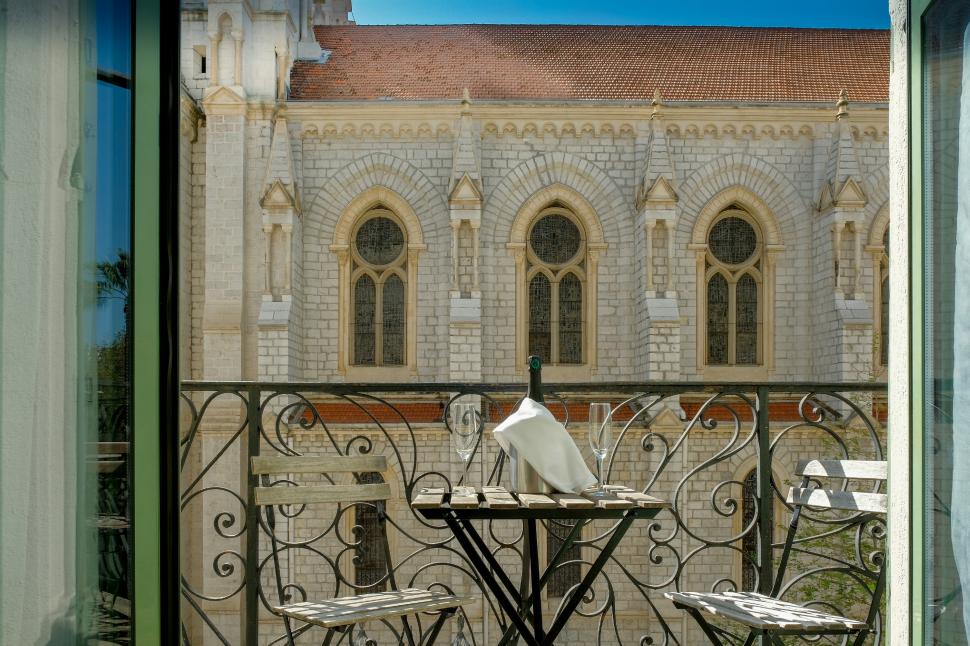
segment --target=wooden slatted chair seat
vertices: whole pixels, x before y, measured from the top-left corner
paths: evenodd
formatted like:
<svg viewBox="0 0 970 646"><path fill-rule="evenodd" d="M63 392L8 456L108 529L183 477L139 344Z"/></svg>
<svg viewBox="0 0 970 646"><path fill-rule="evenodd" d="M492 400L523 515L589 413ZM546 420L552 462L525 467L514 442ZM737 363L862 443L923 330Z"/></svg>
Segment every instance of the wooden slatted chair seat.
<svg viewBox="0 0 970 646"><path fill-rule="evenodd" d="M709 614L738 622L750 627L765 630L795 630L806 633L825 633L833 629L842 630L861 630L867 627L864 622L824 612L753 592L726 592L722 593L665 593L665 597L670 600L679 608L693 608Z"/></svg>
<svg viewBox="0 0 970 646"><path fill-rule="evenodd" d="M273 608L278 614L326 628L337 628L373 620L393 618L421 613L456 608L476 601L475 597L454 595L443 592L420 589L401 589L403 590L365 594L320 601L297 603Z"/></svg>
<svg viewBox="0 0 970 646"><path fill-rule="evenodd" d="M319 601L310 601L274 606L274 612L284 618L289 646L295 646L295 632L291 624L293 620L327 629L324 646L331 644L337 632L346 632L352 626L373 620L401 619L405 639L409 646L428 646L435 641L445 621L463 606L475 602L476 597L454 595L444 592L413 588L397 589L386 532L385 504L392 494L387 483L360 483L360 474L387 472L387 458L381 454L360 456L311 457L297 456L254 456L251 461L252 475L259 476L261 485L254 490L256 504L264 508L271 541L273 562L276 570L277 598L282 602L284 598L284 582L280 576L279 547L275 532L275 507L286 505L306 505L326 503L350 505L364 503L373 504L377 511L382 547L388 570L389 591L357 595ZM290 478L305 474L314 475L351 474L357 484L315 484L296 486ZM427 635L415 637L408 622L408 616L434 611L440 613ZM272 482L270 475L282 475L286 478Z"/></svg>
<svg viewBox="0 0 970 646"><path fill-rule="evenodd" d="M689 613L715 646L723 646L726 636L741 638L711 624L705 614L741 624L749 631L744 646L750 646L759 635L775 646L783 644L778 635L846 635L845 644L851 636L853 646L861 646L874 629L885 584L885 569L874 572L858 568L854 575L869 579L873 587L866 621L855 620L779 599L803 508L836 510L849 513L844 522L859 525L887 512L887 495L879 492L887 477L887 463L879 461L816 460L801 460L794 473L802 478L800 486L789 489L787 500L793 511L779 566L769 595L750 592L725 592L721 593L677 592L663 595L676 607ZM874 481L878 484L869 491L847 491L846 485L856 481ZM823 479L840 480L842 487L829 489L816 486ZM832 604L841 599L831 599Z"/></svg>

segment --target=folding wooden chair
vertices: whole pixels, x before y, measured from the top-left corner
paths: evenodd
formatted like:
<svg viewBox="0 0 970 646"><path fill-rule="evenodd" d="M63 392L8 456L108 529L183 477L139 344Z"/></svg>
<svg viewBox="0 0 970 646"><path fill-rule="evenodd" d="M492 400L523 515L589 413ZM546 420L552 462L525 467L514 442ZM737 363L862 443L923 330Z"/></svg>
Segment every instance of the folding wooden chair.
<svg viewBox="0 0 970 646"><path fill-rule="evenodd" d="M366 621L384 621L401 618L403 638L409 646L430 645L435 641L445 621L462 606L475 601L474 596L460 596L421 589L397 589L386 529L386 504L391 492L387 483L338 485L326 483L306 486L272 486L270 474L327 474L352 473L358 483L360 474L387 471L387 461L384 455L366 456L309 457L269 456L252 458L252 473L260 477L260 486L255 488L255 503L264 510L271 543L279 605L272 608L273 612L283 618L289 646L295 646L294 638L312 626L326 628L325 645L330 644L336 635L341 634ZM351 596L321 601L307 601L287 604L284 582L281 575L279 542L275 534L275 507L286 505L310 505L315 503L372 504L376 509L388 575L389 591ZM407 616L434 611L440 613L425 637L419 635L416 641ZM294 630L293 621L301 622L302 626Z"/></svg>
<svg viewBox="0 0 970 646"><path fill-rule="evenodd" d="M712 626L705 614L741 624L749 631L743 645L750 646L759 636L766 636L771 644L783 645L780 637L788 635L812 636L843 635L856 646L860 646L874 628L884 590L886 567L880 567L878 572L846 563L844 567L856 578L872 583L872 596L866 620L860 621L776 599L782 588L803 507L835 509L856 512L847 522L857 526L869 521L875 515L886 515L888 497L883 493L842 491L809 487L811 482L820 478L833 478L884 482L888 476L886 462L853 461L803 460L797 464L796 475L802 476L801 486L790 489L787 500L794 508L771 596L750 592L702 593L688 592L666 593L665 597L690 614L715 646L723 646L724 631Z"/></svg>

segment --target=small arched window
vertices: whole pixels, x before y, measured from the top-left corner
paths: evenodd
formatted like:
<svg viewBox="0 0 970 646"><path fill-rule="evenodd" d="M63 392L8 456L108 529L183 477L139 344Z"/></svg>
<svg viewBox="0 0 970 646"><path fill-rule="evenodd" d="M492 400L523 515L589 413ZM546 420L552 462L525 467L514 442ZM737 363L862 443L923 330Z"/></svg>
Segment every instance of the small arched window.
<svg viewBox="0 0 970 646"><path fill-rule="evenodd" d="M352 239L351 301L353 305L352 320L352 364L360 366L403 366L406 360L407 280L407 240L404 228L391 211L380 207L371 210L363 216L357 226Z"/></svg>
<svg viewBox="0 0 970 646"><path fill-rule="evenodd" d="M746 211L733 207L724 211L715 219L708 232L705 266L706 314L706 365L747 366L761 365L763 361L763 305L762 282L763 246L762 237L755 221Z"/></svg>
<svg viewBox="0 0 970 646"><path fill-rule="evenodd" d="M582 225L570 210L557 205L543 210L537 217L529 230L527 247L528 353L538 355L547 365L577 365L585 363L586 341L585 299L586 261L586 235Z"/></svg>

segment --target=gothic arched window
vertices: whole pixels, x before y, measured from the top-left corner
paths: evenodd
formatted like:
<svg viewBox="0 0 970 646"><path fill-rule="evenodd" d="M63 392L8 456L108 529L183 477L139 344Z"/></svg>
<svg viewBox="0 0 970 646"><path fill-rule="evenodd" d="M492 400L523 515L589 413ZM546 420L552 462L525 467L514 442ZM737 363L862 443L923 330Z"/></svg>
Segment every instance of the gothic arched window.
<svg viewBox="0 0 970 646"><path fill-rule="evenodd" d="M546 365L577 365L585 363L586 234L581 223L571 211L557 205L541 211L529 230L527 243L528 352L540 357Z"/></svg>
<svg viewBox="0 0 970 646"><path fill-rule="evenodd" d="M407 282L407 263L408 253L405 229L391 211L379 207L368 211L359 221L352 238L351 294L352 312L351 318L352 330L352 364L360 366L404 366L406 358Z"/></svg>
<svg viewBox="0 0 970 646"><path fill-rule="evenodd" d="M560 566L550 574L546 592L548 598L563 598L569 590L580 583L582 578L582 571L580 561L582 557L581 547L574 542L566 551L559 560ZM558 552L575 525L576 521L560 519L562 520L550 520L547 526L546 557L547 567ZM577 540L582 538L581 532Z"/></svg>
<svg viewBox="0 0 970 646"><path fill-rule="evenodd" d="M387 581L381 581L387 574L387 561L385 549L385 528L381 526L376 503L362 503L355 506L355 523L357 544L355 548L355 586L368 587L367 592L379 592L387 589ZM360 475L359 484L377 484L385 482L380 473L372 472Z"/></svg>
<svg viewBox="0 0 970 646"><path fill-rule="evenodd" d="M706 365L747 366L761 365L763 361L763 297L762 282L763 246L761 234L755 221L746 211L733 207L724 211L715 219L708 232L705 264L706 320Z"/></svg>

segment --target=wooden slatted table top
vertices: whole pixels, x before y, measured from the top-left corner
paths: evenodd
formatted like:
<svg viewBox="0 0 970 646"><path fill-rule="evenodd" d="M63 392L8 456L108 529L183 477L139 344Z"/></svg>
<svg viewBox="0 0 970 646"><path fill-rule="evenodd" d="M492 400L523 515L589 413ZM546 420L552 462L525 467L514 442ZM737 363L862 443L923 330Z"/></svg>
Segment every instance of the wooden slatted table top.
<svg viewBox="0 0 970 646"><path fill-rule="evenodd" d="M502 487L492 486L476 488L474 495L459 495L448 492L444 489L429 488L421 489L411 502L412 508L428 518L440 518L449 513L453 513L460 517L472 519L582 518L619 518L632 509L637 516L652 517L669 504L665 501L620 485L607 485L607 494L585 493L581 495L571 494L532 494L511 492Z"/></svg>

